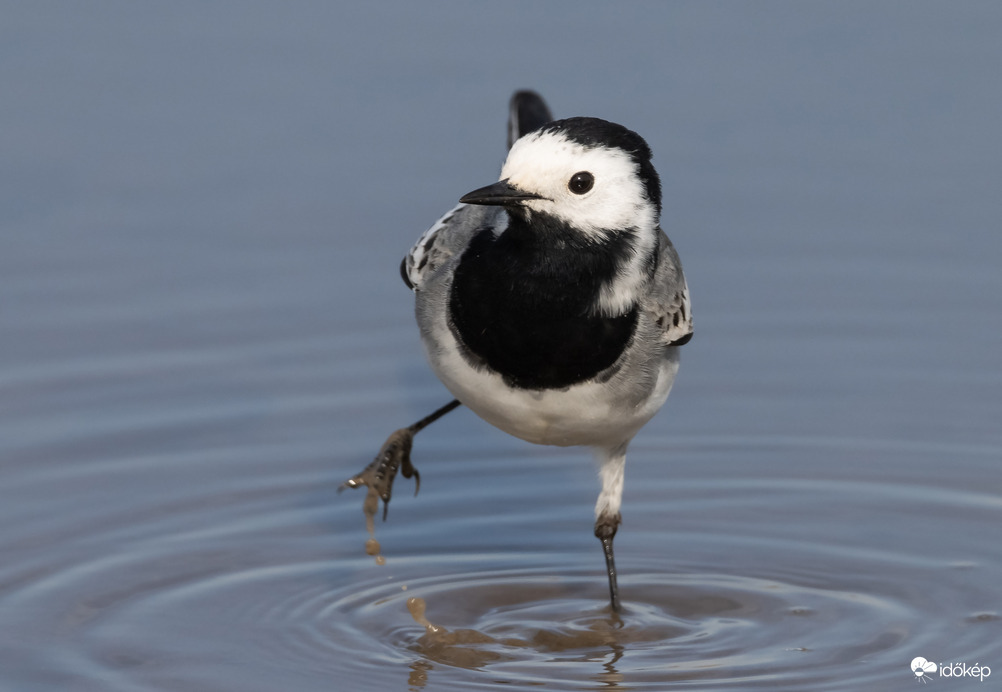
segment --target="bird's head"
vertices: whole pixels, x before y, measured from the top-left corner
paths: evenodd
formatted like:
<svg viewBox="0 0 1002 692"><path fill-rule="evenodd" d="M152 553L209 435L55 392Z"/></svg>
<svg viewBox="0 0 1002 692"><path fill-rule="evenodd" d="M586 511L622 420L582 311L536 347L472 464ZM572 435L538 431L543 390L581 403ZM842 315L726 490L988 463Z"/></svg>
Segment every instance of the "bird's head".
<svg viewBox="0 0 1002 692"><path fill-rule="evenodd" d="M546 215L587 236L598 238L621 231L647 234L658 226L661 202L660 180L651 162L651 150L640 136L624 127L601 119L580 117L554 121L518 139L512 146L502 169L500 182L466 194L460 201L471 204L502 205L512 213L530 220L534 214Z"/></svg>

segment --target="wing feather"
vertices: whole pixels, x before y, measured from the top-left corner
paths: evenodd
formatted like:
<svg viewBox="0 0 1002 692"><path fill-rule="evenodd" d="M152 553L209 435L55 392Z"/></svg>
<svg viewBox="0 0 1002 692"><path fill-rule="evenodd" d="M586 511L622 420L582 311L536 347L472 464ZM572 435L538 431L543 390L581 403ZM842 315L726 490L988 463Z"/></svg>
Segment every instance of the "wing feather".
<svg viewBox="0 0 1002 692"><path fill-rule="evenodd" d="M691 339L693 332L693 323L689 291L678 254L671 242L661 229L658 229L659 236L658 261L653 281L653 287L641 304L642 309L650 313L661 328L664 342L669 345L683 345Z"/></svg>
<svg viewBox="0 0 1002 692"><path fill-rule="evenodd" d="M460 204L447 213L420 236L418 240L405 257L401 265L401 273L405 283L414 290L420 290L422 283L448 260L464 251L473 236L485 227L492 227L497 234L506 228L506 217L500 208Z"/></svg>
<svg viewBox="0 0 1002 692"><path fill-rule="evenodd" d="M491 227L498 236L507 226L507 217L500 207L489 207L459 204L448 212L427 230L422 235L401 262L401 275L406 285L413 290L419 290L426 278L452 257L463 252L473 236L483 228ZM534 91L522 90L514 93L509 102L508 147L518 138L544 125L553 118L544 100Z"/></svg>

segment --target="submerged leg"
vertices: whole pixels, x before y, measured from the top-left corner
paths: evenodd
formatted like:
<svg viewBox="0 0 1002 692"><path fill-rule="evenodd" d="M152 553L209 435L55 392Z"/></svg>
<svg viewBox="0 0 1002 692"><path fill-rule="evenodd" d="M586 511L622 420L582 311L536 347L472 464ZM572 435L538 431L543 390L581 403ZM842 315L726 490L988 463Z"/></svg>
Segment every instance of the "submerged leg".
<svg viewBox="0 0 1002 692"><path fill-rule="evenodd" d="M608 449L598 449L599 474L602 486L596 506L595 536L601 541L606 564L609 583L611 608L615 612L620 611L620 603L613 549L613 540L621 520L620 509L624 482L625 458L627 442L617 447Z"/></svg>
<svg viewBox="0 0 1002 692"><path fill-rule="evenodd" d="M356 488L364 486L368 488L367 504L374 503L372 510L373 515L380 498L384 504L383 520L385 521L392 492L392 485L398 470L407 478L414 477L416 481L415 496L420 488L420 476L411 461L410 456L414 435L460 405L459 400L454 400L408 427L396 430L387 439L373 461L359 474L349 479L338 488L339 493L346 488Z"/></svg>

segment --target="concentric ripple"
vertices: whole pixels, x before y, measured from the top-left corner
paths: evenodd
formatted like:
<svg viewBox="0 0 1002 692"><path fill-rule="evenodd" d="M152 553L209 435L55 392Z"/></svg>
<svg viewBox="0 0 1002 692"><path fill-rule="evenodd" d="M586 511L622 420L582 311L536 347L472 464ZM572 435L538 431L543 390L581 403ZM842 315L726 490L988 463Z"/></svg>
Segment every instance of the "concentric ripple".
<svg viewBox="0 0 1002 692"><path fill-rule="evenodd" d="M471 689L508 688L662 690L672 684L715 689L909 689L913 657L991 663L1002 654L995 568L1002 563L1002 547L990 537L1002 519L1002 496L983 484L1000 455L991 445L922 446L906 442L828 439L683 437L650 431L631 448L623 526L615 542L624 612L610 613L600 550L591 534L591 507L596 491L590 459L581 450L526 449L505 437L482 438L484 427L459 411L414 451L423 478L420 497L402 480L386 523L376 522L386 564L367 556L361 493L336 494L336 488L378 449L379 436L341 424L337 461L330 460L328 420L362 421L387 403L382 390L360 404L353 371L329 371L329 381L308 387L332 350L345 349L370 375L390 370L387 353L358 354L367 341L318 336L314 341L261 343L228 360L212 349L188 354L207 374L226 361L242 378L265 361L300 393L282 403L285 425L270 429L247 422L241 386L191 408L195 393L174 392L173 405L146 419L105 411L96 441L71 434L53 443L22 435L13 449L27 459L5 481L25 501L7 504L4 554L13 556L0 566L0 631L14 634L5 645L6 681L82 690L185 689ZM167 395L174 386L168 369L148 374ZM942 482L943 459L950 460L951 482ZM144 455L151 438L162 452ZM94 376L128 378L112 369Z"/></svg>
<svg viewBox="0 0 1002 692"><path fill-rule="evenodd" d="M628 683L631 689L656 687L669 681L695 681L805 684L843 676L834 669L863 646L876 658L897 647L920 616L905 604L860 593L815 588L769 580L710 574L667 575L659 572L638 572L623 579L622 588L631 598L620 615L613 615L604 601L595 597L595 573L579 566L556 578L551 570L493 570L410 580L405 591L395 583L360 591L333 602L323 615L331 622L352 621L362 633L373 623L397 619L409 599L419 597L427 603L427 618L439 631L404 625L392 633L391 641L399 649L412 651L431 667L452 666L554 689L554 666L572 690L587 682ZM376 629L367 633L373 646L386 646L386 632Z"/></svg>
<svg viewBox="0 0 1002 692"><path fill-rule="evenodd" d="M337 482L320 462L276 470L267 448L240 461L245 474L238 483L224 472L196 493L185 486L163 487L158 504L94 507L86 521L46 525L50 540L74 539L76 548L59 553L21 548L22 563L6 566L1 627L22 636L10 649L33 680L41 674L77 689L212 688L242 664L241 689L268 691L299 680L299 689L324 689L333 679L360 689L477 689L503 685L565 689L661 690L670 684L717 689L909 689L908 664L914 657L989 662L999 654L999 619L992 565L999 564L999 548L983 529L1002 521L1002 498L979 490L840 479L812 481L775 477L807 451L818 458L845 451L818 443L744 440L740 446L746 457L762 456L753 476L716 479L701 472L735 451L727 445L692 442L682 452L692 462L628 494L626 521L616 543L624 610L618 616L609 610L600 552L589 533L583 482L567 482L576 461L500 454L490 464L511 481L509 490L474 486L453 471L476 451L464 443L429 450L421 497L397 500L388 522L376 527L388 560L381 566L366 554L360 494L334 495ZM635 452L635 475L650 475L656 445ZM505 502L516 487L525 511L504 512L490 498ZM55 634L75 645L60 653L37 645ZM121 467L97 466L80 480L96 483ZM974 470L986 457L970 449L967 467ZM527 488L517 482L531 474L538 482ZM512 550L511 536L519 537L524 549ZM21 546L41 542L25 534Z"/></svg>

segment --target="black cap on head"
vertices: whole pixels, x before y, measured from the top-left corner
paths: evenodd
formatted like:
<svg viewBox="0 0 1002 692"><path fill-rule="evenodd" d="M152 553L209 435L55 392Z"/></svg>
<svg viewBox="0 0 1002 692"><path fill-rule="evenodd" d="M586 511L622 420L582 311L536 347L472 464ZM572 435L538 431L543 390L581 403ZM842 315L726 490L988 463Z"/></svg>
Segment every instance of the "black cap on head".
<svg viewBox="0 0 1002 692"><path fill-rule="evenodd" d="M575 117L550 122L543 126L539 131L557 133L576 143L587 147L598 146L620 149L627 153L637 166L639 175L644 185L647 196L656 206L659 216L661 211L661 187L659 177L651 161L652 153L646 141L638 134L621 125L597 118L583 117Z"/></svg>

